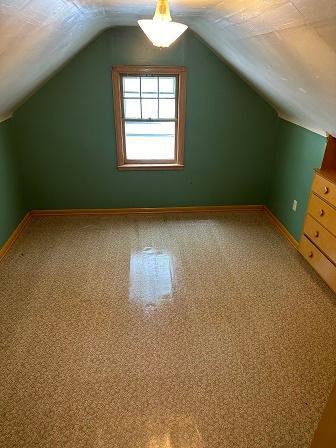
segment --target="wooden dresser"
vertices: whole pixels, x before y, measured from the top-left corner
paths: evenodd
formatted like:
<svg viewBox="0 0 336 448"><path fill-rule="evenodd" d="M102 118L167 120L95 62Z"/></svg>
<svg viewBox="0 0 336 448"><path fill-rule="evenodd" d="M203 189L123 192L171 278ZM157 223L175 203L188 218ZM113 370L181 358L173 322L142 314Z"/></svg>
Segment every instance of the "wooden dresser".
<svg viewBox="0 0 336 448"><path fill-rule="evenodd" d="M312 189L305 219L303 233L299 245L299 251L325 281L329 285L332 290L336 292L336 139L329 136L327 146L321 169L316 170L312 186Z"/></svg>

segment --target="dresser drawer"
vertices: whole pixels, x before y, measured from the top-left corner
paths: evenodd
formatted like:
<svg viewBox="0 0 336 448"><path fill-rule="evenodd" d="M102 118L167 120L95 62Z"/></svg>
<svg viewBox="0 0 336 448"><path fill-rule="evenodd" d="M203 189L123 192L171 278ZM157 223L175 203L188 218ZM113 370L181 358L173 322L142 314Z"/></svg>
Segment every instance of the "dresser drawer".
<svg viewBox="0 0 336 448"><path fill-rule="evenodd" d="M325 256L320 251L307 237L303 235L300 241L299 247L299 251L304 257L331 288L336 292L336 268L334 264Z"/></svg>
<svg viewBox="0 0 336 448"><path fill-rule="evenodd" d="M336 209L335 209L329 205L315 194L312 194L309 202L308 209L308 213L312 216L332 233L336 236Z"/></svg>
<svg viewBox="0 0 336 448"><path fill-rule="evenodd" d="M329 202L333 205L336 206L336 185L318 174L315 174L315 175L312 187L312 191L314 192L325 200Z"/></svg>
<svg viewBox="0 0 336 448"><path fill-rule="evenodd" d="M321 224L308 214L307 214L304 225L304 234L317 246L336 264L336 237L332 235L329 231L324 228Z"/></svg>

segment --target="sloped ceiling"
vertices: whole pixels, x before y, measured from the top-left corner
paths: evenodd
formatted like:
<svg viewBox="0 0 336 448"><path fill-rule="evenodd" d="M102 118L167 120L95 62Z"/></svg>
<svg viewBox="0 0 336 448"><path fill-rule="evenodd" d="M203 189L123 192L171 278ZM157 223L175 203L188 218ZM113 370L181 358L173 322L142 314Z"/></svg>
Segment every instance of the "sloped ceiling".
<svg viewBox="0 0 336 448"><path fill-rule="evenodd" d="M171 12L176 21L183 21L266 98L283 117L311 129L336 135L336 0L171 0ZM137 19L152 16L156 1L139 0L0 0L0 119L11 115L17 106L69 58L104 28L120 25L135 25Z"/></svg>

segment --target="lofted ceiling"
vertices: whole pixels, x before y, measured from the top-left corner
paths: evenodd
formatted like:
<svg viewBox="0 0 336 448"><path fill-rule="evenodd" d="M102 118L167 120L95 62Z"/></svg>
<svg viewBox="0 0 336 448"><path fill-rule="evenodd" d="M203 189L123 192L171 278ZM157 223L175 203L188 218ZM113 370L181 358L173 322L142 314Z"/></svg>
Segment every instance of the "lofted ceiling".
<svg viewBox="0 0 336 448"><path fill-rule="evenodd" d="M274 106L280 116L310 129L336 135L336 0L170 0L173 19L186 23L196 33ZM0 0L0 121L11 115L17 106L56 70L99 32L109 27L120 25L135 25L138 18L150 18L154 11L156 0Z"/></svg>

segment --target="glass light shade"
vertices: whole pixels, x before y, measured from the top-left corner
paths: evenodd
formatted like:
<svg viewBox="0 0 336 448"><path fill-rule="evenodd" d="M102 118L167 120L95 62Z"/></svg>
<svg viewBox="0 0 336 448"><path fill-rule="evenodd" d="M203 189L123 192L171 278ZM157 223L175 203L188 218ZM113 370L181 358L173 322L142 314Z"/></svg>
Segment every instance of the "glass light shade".
<svg viewBox="0 0 336 448"><path fill-rule="evenodd" d="M139 20L138 23L141 28L153 44L154 46L161 47L168 47L189 27L183 24L171 21L159 20L155 20L155 18L151 20L149 19Z"/></svg>

